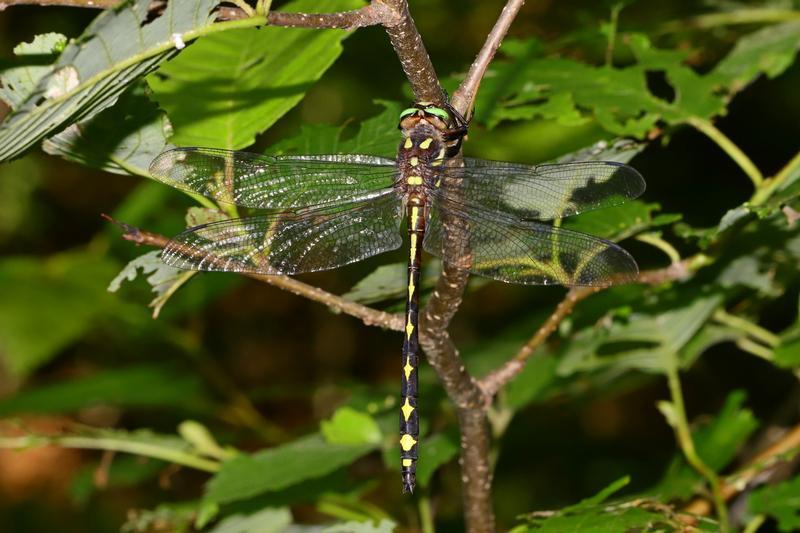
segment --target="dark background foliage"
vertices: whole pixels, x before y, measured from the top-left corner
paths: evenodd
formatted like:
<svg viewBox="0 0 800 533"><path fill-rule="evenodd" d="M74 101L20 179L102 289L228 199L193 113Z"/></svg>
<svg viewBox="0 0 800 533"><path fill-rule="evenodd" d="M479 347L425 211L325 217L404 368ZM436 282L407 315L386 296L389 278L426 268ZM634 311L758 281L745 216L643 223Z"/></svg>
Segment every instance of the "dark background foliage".
<svg viewBox="0 0 800 533"><path fill-rule="evenodd" d="M149 316L150 288L142 276L111 294L105 288L125 264L146 251L119 239L119 230L100 219L100 212L170 236L183 228L188 197L141 177L108 173L36 151L0 167L0 417L7 434L51 434L71 423L173 434L184 419L199 420L222 443L250 452L310 434L343 403L391 422L383 431L391 436L395 411L381 411L397 390L400 339L395 333L373 328L270 286L231 275L204 274L195 277L169 300L156 321ZM655 405L671 396L663 373L610 361L637 346L622 345L597 353L599 363L557 375L554 366L540 361L510 393L513 417L498 444L494 499L499 523L509 528L524 511L562 508L594 494L623 475L631 477L621 496L643 494L654 497L681 461L675 434ZM796 237L779 211L737 233L723 258L687 283L656 289L625 287L585 301L540 356L567 358L571 335L587 331L613 308L617 317L647 309L656 320L677 301L689 304L726 274L738 278L719 292L730 315L740 315L783 338L782 362L776 364L773 346L759 358L737 335L690 350L681 345L681 378L688 419L697 425L715 419L730 435L715 444L734 448L716 469L727 475L741 467L781 429L797 424L799 345L790 341L797 328L798 288ZM0 529L10 531L109 531L128 521L129 530L147 530L153 515L139 510L163 507L164 524L180 523L181 503L201 499L207 474L133 456L63 448L44 448L26 452L0 450ZM753 187L738 165L704 134L691 126L661 120L659 134L631 162L648 180L644 202L658 202L663 213L681 213L683 224L662 227L663 237L685 257L700 250L688 228L710 228L752 195ZM344 470L225 508L225 514L290 503L297 523L386 515L407 527L419 527L418 502L433 506L439 531L461 531L459 472L453 459L438 471L418 501L401 497L395 472L374 452ZM343 54L293 109L256 140L256 152L286 139L323 135L300 127L318 124L346 125L348 133L385 109L379 101L405 102L410 98L395 56L381 28L358 29L343 42ZM735 96L715 124L768 176L772 176L797 154L800 131L800 63L791 62L777 77L758 76ZM564 289L484 284L470 290L451 330L455 340L479 375L511 356L564 295ZM707 74L745 35L766 26L762 23L692 27L675 23L703 14L759 7L793 8L791 3L633 2L621 11L615 66L637 63L623 42L626 32L646 33L657 48L683 51L692 70ZM530 163L548 160L615 136L593 119L591 106L578 105L589 121L567 126L557 117L504 121L489 130L490 117L475 124L465 147L466 155ZM510 36L525 42L538 39L538 57L560 57L592 65L603 64L607 42L599 27L609 19L613 3L529 1L513 25ZM457 80L479 49L503 2L498 1L420 0L409 3L440 77ZM0 60L11 63L13 46L48 31L76 38L97 13L61 7L17 6L0 13ZM303 280L340 295L380 265L403 261L403 251L325 273L301 276ZM453 442L453 414L431 371L422 375L426 424L445 444ZM669 261L658 249L630 238L624 242L645 270L665 267ZM667 102L676 95L661 71L648 74L649 89ZM762 512L743 501L733 519L743 523ZM328 489L346 499L296 497L291 490L309 495ZM742 258L755 260L753 270L732 271L730 265ZM665 490L671 501L686 501L698 488L685 492ZM714 418L729 402L731 420ZM771 518L759 532L779 527Z"/></svg>

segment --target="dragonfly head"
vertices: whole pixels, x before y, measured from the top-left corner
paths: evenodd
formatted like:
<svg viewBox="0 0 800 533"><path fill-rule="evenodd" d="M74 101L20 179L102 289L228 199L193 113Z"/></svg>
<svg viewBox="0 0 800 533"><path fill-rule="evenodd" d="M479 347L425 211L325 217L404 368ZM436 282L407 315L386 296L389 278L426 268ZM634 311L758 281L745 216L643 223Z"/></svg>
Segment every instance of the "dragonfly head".
<svg viewBox="0 0 800 533"><path fill-rule="evenodd" d="M451 112L448 111L449 105L441 106L428 102L417 102L413 106L406 109L401 112L398 128L402 130L409 130L422 121L427 122L440 131L444 132L451 128L456 121Z"/></svg>

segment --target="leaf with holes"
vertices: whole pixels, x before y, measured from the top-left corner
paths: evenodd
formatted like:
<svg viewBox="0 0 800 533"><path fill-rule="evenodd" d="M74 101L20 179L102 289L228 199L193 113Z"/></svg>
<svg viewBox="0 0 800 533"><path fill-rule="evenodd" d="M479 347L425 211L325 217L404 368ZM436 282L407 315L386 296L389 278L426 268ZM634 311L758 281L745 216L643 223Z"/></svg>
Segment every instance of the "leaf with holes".
<svg viewBox="0 0 800 533"><path fill-rule="evenodd" d="M39 141L71 124L87 119L115 103L120 94L132 83L152 70L161 62L211 26L211 11L217 2L213 0L188 0L177 2L167 2L162 11L153 18L150 0L134 0L118 8L105 10L90 24L82 37L69 43L50 71L38 81L34 90L22 101L0 126L0 161L6 161L19 155ZM220 23L215 30L221 30L227 27Z"/></svg>

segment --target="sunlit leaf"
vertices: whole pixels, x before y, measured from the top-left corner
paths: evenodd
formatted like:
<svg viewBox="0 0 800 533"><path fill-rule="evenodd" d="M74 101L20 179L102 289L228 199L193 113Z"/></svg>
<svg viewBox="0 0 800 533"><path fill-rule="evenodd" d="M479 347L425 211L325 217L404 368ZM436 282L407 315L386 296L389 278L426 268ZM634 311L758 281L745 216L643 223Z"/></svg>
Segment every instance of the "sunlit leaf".
<svg viewBox="0 0 800 533"><path fill-rule="evenodd" d="M321 433L327 442L332 444L347 445L378 444L382 438L381 429L372 417L349 407L343 407L336 410L330 420L322 421L320 425Z"/></svg>
<svg viewBox="0 0 800 533"><path fill-rule="evenodd" d="M237 514L227 517L221 521L216 526L209 530L210 533L283 533L293 521L291 513L288 508L266 508L249 515Z"/></svg>
<svg viewBox="0 0 800 533"><path fill-rule="evenodd" d="M162 65L156 74L148 78L159 106L166 111L174 127L173 143L182 146L195 145L239 150L252 144L256 135L266 130L301 100L308 89L333 63L342 51L341 41L349 34L343 30L323 30L273 27L267 26L218 33L201 39L175 59ZM357 8L364 4L361 0L295 0L282 7L282 11L331 12Z"/></svg>
<svg viewBox="0 0 800 533"><path fill-rule="evenodd" d="M417 469L417 482L422 487L427 487L434 473L442 466L448 463L459 454L459 441L456 435L443 433L439 433L427 437L421 441L419 447L420 451L420 455L425 460L419 461Z"/></svg>
<svg viewBox="0 0 800 533"><path fill-rule="evenodd" d="M21 43L14 48L15 60L0 70L0 97L10 108L15 109L34 91L38 82L53 70L52 64L65 47L67 40L66 36L56 33L48 33L40 35L36 35L31 43Z"/></svg>
<svg viewBox="0 0 800 533"><path fill-rule="evenodd" d="M320 154L343 153L365 154L392 157L396 155L399 139L396 127L399 115L403 108L400 103L380 100L376 102L384 108L381 113L360 123L354 134L346 125L334 126L322 124L302 125L298 135L284 139L272 146L267 150L271 154Z"/></svg>
<svg viewBox="0 0 800 533"><path fill-rule="evenodd" d="M216 0L190 0L166 3L163 12L152 18L150 0L134 0L116 9L105 9L89 26L82 37L69 43L50 72L37 82L36 87L0 126L0 162L14 158L45 137L72 123L87 119L116 102L119 95L132 83L155 68L160 62L176 52L180 45L175 36L182 36L181 41L188 41L196 36L195 31L211 23L210 14Z"/></svg>

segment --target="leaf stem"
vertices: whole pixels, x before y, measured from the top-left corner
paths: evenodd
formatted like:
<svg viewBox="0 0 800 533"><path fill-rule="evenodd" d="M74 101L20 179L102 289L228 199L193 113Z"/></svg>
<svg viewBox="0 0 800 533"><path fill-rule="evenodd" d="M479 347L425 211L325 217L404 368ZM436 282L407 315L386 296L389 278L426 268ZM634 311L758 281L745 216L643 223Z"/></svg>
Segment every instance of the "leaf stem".
<svg viewBox="0 0 800 533"><path fill-rule="evenodd" d="M241 9L248 17L252 17L256 12L260 15L263 15L265 13L262 11L254 11L252 7L243 0L228 0L232 3ZM258 7L261 3L261 0L258 1Z"/></svg>
<svg viewBox="0 0 800 533"><path fill-rule="evenodd" d="M746 333L753 338L761 341L769 347L774 348L781 344L780 337L770 331L744 318L730 314L721 307L714 312L712 316L715 321Z"/></svg>
<svg viewBox="0 0 800 533"><path fill-rule="evenodd" d="M686 122L703 133L713 141L734 160L750 179L754 186L758 189L764 181L763 175L746 154L721 131L714 126L710 121L696 117L692 117Z"/></svg>
<svg viewBox="0 0 800 533"><path fill-rule="evenodd" d="M220 466L219 462L200 457L193 453L151 443L146 443L122 438L79 436L49 436L30 435L19 437L0 437L0 448L11 449L23 449L33 447L51 445L65 448L90 449L114 451L149 457L211 473L217 472Z"/></svg>
<svg viewBox="0 0 800 533"><path fill-rule="evenodd" d="M712 494L719 521L720 531L724 533L730 530L726 504L721 489L720 480L714 471L704 463L696 451L686 415L678 369L676 365L669 364L667 368L667 376L670 393L674 409L672 422L678 442L687 461L696 471L708 481Z"/></svg>
<svg viewBox="0 0 800 533"><path fill-rule="evenodd" d="M611 10L610 19L608 23L609 27L608 34L608 41L605 53L605 62L606 66L612 66L618 26L619 14L624 6L623 2L612 5Z"/></svg>
<svg viewBox="0 0 800 533"><path fill-rule="evenodd" d="M654 246L664 252L669 258L672 264L680 262L681 258L679 253L670 243L665 240L657 233L652 232L650 233L643 233L636 236L635 239L647 244Z"/></svg>
<svg viewBox="0 0 800 533"><path fill-rule="evenodd" d="M774 177L767 179L755 193L751 199L750 203L757 206L762 204L771 197L774 192L785 182L800 165L800 152L798 152Z"/></svg>
<svg viewBox="0 0 800 533"><path fill-rule="evenodd" d="M418 501L418 507L422 533L435 533L431 504L429 496L421 496Z"/></svg>

